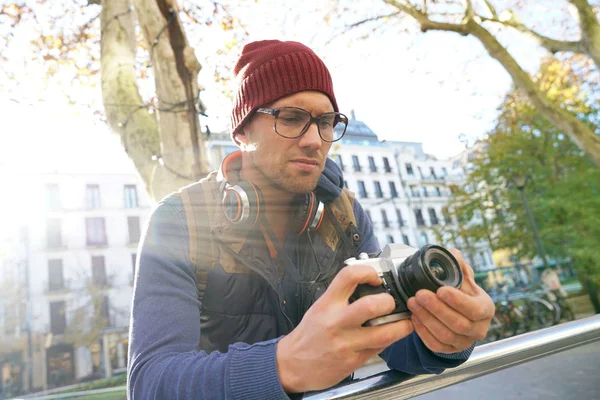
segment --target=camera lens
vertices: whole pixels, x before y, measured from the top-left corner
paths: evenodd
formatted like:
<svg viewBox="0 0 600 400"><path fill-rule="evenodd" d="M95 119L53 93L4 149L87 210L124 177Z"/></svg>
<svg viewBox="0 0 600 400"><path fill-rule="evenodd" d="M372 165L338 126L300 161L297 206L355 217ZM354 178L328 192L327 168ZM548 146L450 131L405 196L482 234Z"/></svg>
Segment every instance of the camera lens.
<svg viewBox="0 0 600 400"><path fill-rule="evenodd" d="M418 290L425 289L436 292L439 287L444 286L460 287L463 277L462 271L457 261L451 253L443 247L435 245L426 245L411 256L405 259L397 268L397 275L401 288L407 299L415 295Z"/></svg>
<svg viewBox="0 0 600 400"><path fill-rule="evenodd" d="M446 280L448 276L447 272L444 268L442 264L437 261L432 261L429 266L434 277L438 279L439 280Z"/></svg>

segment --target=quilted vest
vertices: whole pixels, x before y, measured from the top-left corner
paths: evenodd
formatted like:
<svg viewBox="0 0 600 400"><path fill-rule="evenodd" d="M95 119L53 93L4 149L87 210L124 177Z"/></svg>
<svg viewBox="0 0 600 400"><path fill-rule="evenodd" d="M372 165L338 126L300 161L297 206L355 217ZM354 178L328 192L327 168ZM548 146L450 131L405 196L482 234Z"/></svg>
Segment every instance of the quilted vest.
<svg viewBox="0 0 600 400"><path fill-rule="evenodd" d="M295 327L310 306L326 289L347 258L356 256L356 250L360 243L360 236L353 210L354 195L345 188L336 200L325 205L325 216L317 232L306 233L291 240L292 246L286 251L288 258L303 278L301 283L291 281L283 262L284 256L277 251L262 230L257 228L250 229L237 226L227 222L222 209L216 175L214 171L201 181L181 189L178 193L184 206L188 229L190 260L195 267L201 311L201 334L199 349L209 353L215 350L226 352L230 344L241 341L250 344L275 338L288 333Z"/></svg>

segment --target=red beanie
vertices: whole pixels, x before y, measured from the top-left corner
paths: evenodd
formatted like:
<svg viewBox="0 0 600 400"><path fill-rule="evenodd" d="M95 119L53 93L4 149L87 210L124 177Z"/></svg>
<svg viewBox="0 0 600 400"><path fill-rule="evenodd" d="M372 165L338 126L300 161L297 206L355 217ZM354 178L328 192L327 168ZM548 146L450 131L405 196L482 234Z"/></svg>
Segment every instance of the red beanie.
<svg viewBox="0 0 600 400"><path fill-rule="evenodd" d="M313 90L322 92L328 96L335 111L339 112L333 89L332 79L327 68L321 59L309 48L299 42L271 40L253 42L245 45L233 71L239 81L239 84L231 114L232 138L257 109L279 98L305 90Z"/></svg>

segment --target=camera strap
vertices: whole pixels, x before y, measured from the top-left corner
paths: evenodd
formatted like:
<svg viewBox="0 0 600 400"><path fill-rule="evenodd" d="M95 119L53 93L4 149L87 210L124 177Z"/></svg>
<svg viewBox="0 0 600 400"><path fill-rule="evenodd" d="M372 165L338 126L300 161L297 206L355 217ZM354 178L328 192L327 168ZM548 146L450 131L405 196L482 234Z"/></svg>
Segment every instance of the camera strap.
<svg viewBox="0 0 600 400"><path fill-rule="evenodd" d="M329 204L325 204L325 210L326 214L331 221L340 239L349 252L349 254L353 254L356 257L358 257L358 253L357 249L350 241L347 237L330 207Z"/></svg>

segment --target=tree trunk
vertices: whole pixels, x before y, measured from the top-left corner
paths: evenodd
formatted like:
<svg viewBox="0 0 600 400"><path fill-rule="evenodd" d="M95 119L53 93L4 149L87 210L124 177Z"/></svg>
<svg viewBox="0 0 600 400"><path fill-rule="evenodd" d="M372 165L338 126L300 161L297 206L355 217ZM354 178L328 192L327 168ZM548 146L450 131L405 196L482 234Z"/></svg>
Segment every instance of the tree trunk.
<svg viewBox="0 0 600 400"><path fill-rule="evenodd" d="M205 109L198 96L197 76L201 68L192 48L188 45L186 37L177 15L177 6L174 1L160 0L134 0L135 9L143 35L149 46L158 102L157 110L162 159L165 167L158 169L155 178L154 189L155 193L167 194L206 175L210 169L201 133L198 113L202 113Z"/></svg>
<svg viewBox="0 0 600 400"><path fill-rule="evenodd" d="M135 61L136 42L134 29L135 23L130 0L104 0L102 4L101 23L102 30L101 39L101 80L103 101L108 124L112 130L120 135L123 146L129 157L133 162L149 193L153 194L152 180L153 172L156 167L157 163L152 161L152 155L159 153L159 142L158 127L155 115L149 114L147 107L142 107L142 99L136 82Z"/></svg>
<svg viewBox="0 0 600 400"><path fill-rule="evenodd" d="M101 19L102 32L101 43L101 68L103 101L109 126L120 135L123 146L145 184L150 197L157 200L196 180L209 171L209 167L200 130L198 113L205 110L198 98L197 76L201 67L187 41L177 18L176 5L168 5L166 0L135 0L135 9L142 31L150 49L158 104L144 104L136 80L135 53L136 49L135 20L131 0L103 0Z"/></svg>

